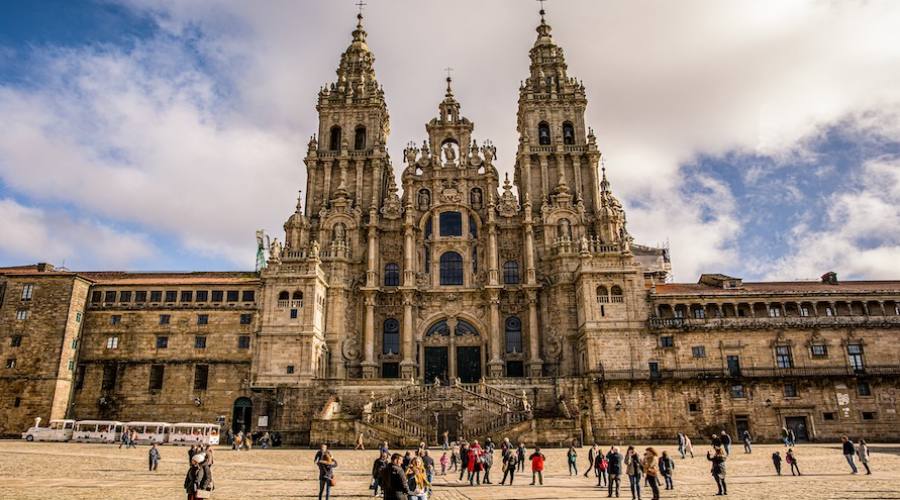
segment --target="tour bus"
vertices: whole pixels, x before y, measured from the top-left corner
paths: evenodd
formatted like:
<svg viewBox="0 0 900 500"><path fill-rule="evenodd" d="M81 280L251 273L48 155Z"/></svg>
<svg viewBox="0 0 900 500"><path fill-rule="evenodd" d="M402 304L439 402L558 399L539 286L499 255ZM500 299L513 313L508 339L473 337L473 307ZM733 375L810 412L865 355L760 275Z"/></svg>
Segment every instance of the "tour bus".
<svg viewBox="0 0 900 500"><path fill-rule="evenodd" d="M153 443L162 444L166 442L170 424L161 422L128 422L124 424L124 429L129 431L134 430L137 434L135 442L139 444L148 444Z"/></svg>
<svg viewBox="0 0 900 500"><path fill-rule="evenodd" d="M168 443L178 445L182 444L186 445L195 444L208 444L215 445L219 444L219 426L215 424L189 423L176 423L168 427Z"/></svg>
<svg viewBox="0 0 900 500"><path fill-rule="evenodd" d="M49 427L40 427L40 418L35 418L35 425L22 434L23 439L27 441L68 441L72 438L73 432L76 422L75 420L61 419L49 420Z"/></svg>
<svg viewBox="0 0 900 500"><path fill-rule="evenodd" d="M122 422L115 421L93 420L85 420L76 422L72 440L78 442L113 443L118 442L121 436L123 426Z"/></svg>

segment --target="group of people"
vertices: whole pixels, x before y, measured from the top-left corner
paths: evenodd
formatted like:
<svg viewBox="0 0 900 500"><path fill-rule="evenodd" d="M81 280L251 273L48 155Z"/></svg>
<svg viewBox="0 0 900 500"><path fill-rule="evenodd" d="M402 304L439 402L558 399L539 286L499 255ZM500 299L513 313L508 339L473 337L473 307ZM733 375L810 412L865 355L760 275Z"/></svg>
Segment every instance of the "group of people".
<svg viewBox="0 0 900 500"><path fill-rule="evenodd" d="M127 449L130 448L136 448L136 444L138 437L136 430L125 427L121 433L119 446L120 450L123 446Z"/></svg>

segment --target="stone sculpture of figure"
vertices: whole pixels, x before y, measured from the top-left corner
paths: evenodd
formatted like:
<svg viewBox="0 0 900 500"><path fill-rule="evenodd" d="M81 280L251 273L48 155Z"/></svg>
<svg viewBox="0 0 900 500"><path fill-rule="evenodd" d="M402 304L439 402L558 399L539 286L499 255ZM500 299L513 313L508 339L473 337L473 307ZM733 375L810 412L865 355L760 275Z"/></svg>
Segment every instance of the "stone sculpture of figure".
<svg viewBox="0 0 900 500"><path fill-rule="evenodd" d="M418 198L418 206L419 210L426 211L430 208L431 201L430 200L430 195L428 191L423 189L419 191Z"/></svg>
<svg viewBox="0 0 900 500"><path fill-rule="evenodd" d="M434 386L437 387L441 386L441 382L439 377L436 376L434 379Z"/></svg>
<svg viewBox="0 0 900 500"><path fill-rule="evenodd" d="M522 390L521 395L521 401L523 408L524 411L529 412L531 411L531 406L527 397L526 392L525 390Z"/></svg>
<svg viewBox="0 0 900 500"><path fill-rule="evenodd" d="M282 246L281 241L280 243L276 237L271 242L269 249L269 256L271 260L276 261L280 261L281 256L282 252Z"/></svg>
<svg viewBox="0 0 900 500"><path fill-rule="evenodd" d="M462 383L460 378L458 377L457 376L454 380L454 385L456 386L460 386Z"/></svg>
<svg viewBox="0 0 900 500"><path fill-rule="evenodd" d="M370 400L363 405L363 413L364 421L368 423L371 419L371 417L373 409L373 401Z"/></svg>
<svg viewBox="0 0 900 500"><path fill-rule="evenodd" d="M319 256L320 248L319 244L317 240L314 240L311 245L311 249L310 253L312 258L318 258Z"/></svg>
<svg viewBox="0 0 900 500"><path fill-rule="evenodd" d="M484 161L486 164L491 165L493 160L495 157L495 148L491 145L486 145L482 148L482 152L484 157Z"/></svg>
<svg viewBox="0 0 900 500"><path fill-rule="evenodd" d="M333 237L334 241L345 241L345 232L346 232L344 224L340 223L336 223L333 228Z"/></svg>
<svg viewBox="0 0 900 500"><path fill-rule="evenodd" d="M450 164L454 164L456 160L456 152L453 143L449 142L444 144L443 148L443 152L445 157L446 162Z"/></svg>
<svg viewBox="0 0 900 500"><path fill-rule="evenodd" d="M480 208L482 204L482 193L480 189L476 188L471 191L471 205L476 208Z"/></svg>

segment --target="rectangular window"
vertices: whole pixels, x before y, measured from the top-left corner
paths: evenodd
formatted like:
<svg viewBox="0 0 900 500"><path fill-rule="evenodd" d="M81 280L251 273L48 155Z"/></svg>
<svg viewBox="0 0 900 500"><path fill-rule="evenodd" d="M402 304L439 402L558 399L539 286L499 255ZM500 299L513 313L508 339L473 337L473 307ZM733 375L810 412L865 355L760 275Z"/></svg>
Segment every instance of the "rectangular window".
<svg viewBox="0 0 900 500"><path fill-rule="evenodd" d="M791 351L790 346L776 346L775 350L776 358L776 366L781 369L792 368L793 366Z"/></svg>
<svg viewBox="0 0 900 500"><path fill-rule="evenodd" d="M86 369L86 366L82 364L79 364L75 373L74 388L75 391L79 391L83 389Z"/></svg>
<svg viewBox="0 0 900 500"><path fill-rule="evenodd" d="M875 420L876 418L876 413L874 412L862 412L862 419L865 420Z"/></svg>
<svg viewBox="0 0 900 500"><path fill-rule="evenodd" d="M746 397L743 385L738 384L731 386L731 397L735 399L743 399Z"/></svg>
<svg viewBox="0 0 900 500"><path fill-rule="evenodd" d="M27 320L29 316L29 312L30 311L22 309L24 310L17 310L16 313L16 319L21 321L26 320Z"/></svg>
<svg viewBox="0 0 900 500"><path fill-rule="evenodd" d="M226 301L229 302L237 302L239 298L239 292L236 290L228 290L226 296Z"/></svg>
<svg viewBox="0 0 900 500"><path fill-rule="evenodd" d="M159 349L163 349L168 348L168 336L157 336L156 339L156 348Z"/></svg>
<svg viewBox="0 0 900 500"><path fill-rule="evenodd" d="M291 309L290 312L290 319L297 319L298 317L298 310L296 309Z"/></svg>
<svg viewBox="0 0 900 500"><path fill-rule="evenodd" d="M293 374L294 372L294 365L287 365L286 369L286 373L289 374Z"/></svg>
<svg viewBox="0 0 900 500"><path fill-rule="evenodd" d="M861 371L864 369L863 352L863 346L860 344L847 344L847 350L849 363L851 368L856 371Z"/></svg>
<svg viewBox="0 0 900 500"><path fill-rule="evenodd" d="M91 295L91 302L94 303L100 303L102 299L102 293L99 291L93 291Z"/></svg>
<svg viewBox="0 0 900 500"><path fill-rule="evenodd" d="M823 415L823 420L826 421L834 421L836 418L836 414L833 412L824 412Z"/></svg>
<svg viewBox="0 0 900 500"><path fill-rule="evenodd" d="M158 303L162 301L162 291L151 291L150 294L150 302L153 303Z"/></svg>
<svg viewBox="0 0 900 500"><path fill-rule="evenodd" d="M693 346L692 349L692 356L695 358L705 358L706 356L705 346Z"/></svg>
<svg viewBox="0 0 900 500"><path fill-rule="evenodd" d="M149 386L149 391L153 392L162 390L163 386L165 369L165 365L151 365L150 369Z"/></svg>
<svg viewBox="0 0 900 500"><path fill-rule="evenodd" d="M170 315L166 314L163 314L159 316L159 324L162 325L166 325L170 324Z"/></svg>
<svg viewBox="0 0 900 500"><path fill-rule="evenodd" d="M811 353L812 357L817 358L826 358L828 355L827 350L827 346L824 344L812 344L811 347Z"/></svg>
<svg viewBox="0 0 900 500"><path fill-rule="evenodd" d="M439 216L439 224L440 236L444 237L451 236L462 236L462 217L460 212L450 211L446 212L442 212Z"/></svg>
<svg viewBox="0 0 900 500"><path fill-rule="evenodd" d="M200 325L207 325L209 320L209 318L208 314L199 314L197 317L197 324Z"/></svg>
<svg viewBox="0 0 900 500"><path fill-rule="evenodd" d="M165 294L165 302L172 303L173 303L177 301L177 291L166 291Z"/></svg>
<svg viewBox="0 0 900 500"><path fill-rule="evenodd" d="M14 407L18 408L19 407L21 406L21 397L15 397L14 403Z"/></svg>
<svg viewBox="0 0 900 500"><path fill-rule="evenodd" d="M684 318L684 310L682 309L674 309L673 314L674 312L674 318L680 319Z"/></svg>
<svg viewBox="0 0 900 500"><path fill-rule="evenodd" d="M114 303L116 300L116 291L106 291L104 295L104 303Z"/></svg>
<svg viewBox="0 0 900 500"><path fill-rule="evenodd" d="M33 289L34 285L32 284L25 284L23 287L21 299L24 301L29 301L32 299L33 293Z"/></svg>
<svg viewBox="0 0 900 500"><path fill-rule="evenodd" d="M238 337L238 348L241 349L249 349L250 347L250 336L246 335L242 335Z"/></svg>
<svg viewBox="0 0 900 500"><path fill-rule="evenodd" d="M695 413L700 412L701 408L700 403L698 402L689 402L688 407L689 412L691 413Z"/></svg>
<svg viewBox="0 0 900 500"><path fill-rule="evenodd" d="M808 307L802 306L804 307L800 307L799 312L800 316L802 317L806 317L810 316L810 311Z"/></svg>
<svg viewBox="0 0 900 500"><path fill-rule="evenodd" d="M196 302L204 302L208 301L208 298L209 292L205 290L201 290L196 292Z"/></svg>
<svg viewBox="0 0 900 500"><path fill-rule="evenodd" d="M206 336L195 336L195 348L198 349L205 349L206 347L206 340L207 340Z"/></svg>
<svg viewBox="0 0 900 500"><path fill-rule="evenodd" d="M649 361L648 366L651 379L657 379L661 378L661 374L658 361Z"/></svg>
<svg viewBox="0 0 900 500"><path fill-rule="evenodd" d="M701 308L698 308L693 310L693 315L695 319L704 319L705 317L705 310Z"/></svg>
<svg viewBox="0 0 900 500"><path fill-rule="evenodd" d="M109 349L117 349L118 347L118 340L119 340L117 336L109 336L106 343L106 348Z"/></svg>
<svg viewBox="0 0 900 500"><path fill-rule="evenodd" d="M386 362L382 364L382 378L399 378L399 363L393 362Z"/></svg>
<svg viewBox="0 0 900 500"><path fill-rule="evenodd" d="M73 339L70 344L71 348L73 349L77 349L78 343L78 339Z"/></svg>
<svg viewBox="0 0 900 500"><path fill-rule="evenodd" d="M659 340L660 344L660 347L665 348L670 348L674 347L674 337L672 336L661 336Z"/></svg>
<svg viewBox="0 0 900 500"><path fill-rule="evenodd" d="M68 371L73 371L75 366L75 364L73 360L69 360L67 366Z"/></svg>
<svg viewBox="0 0 900 500"><path fill-rule="evenodd" d="M772 317L780 317L781 315L781 309L777 307L770 307L769 310L769 316Z"/></svg>
<svg viewBox="0 0 900 500"><path fill-rule="evenodd" d="M244 325L248 325L252 323L252 314L241 314L240 317L240 324Z"/></svg>
<svg viewBox="0 0 900 500"><path fill-rule="evenodd" d="M795 384L785 384L783 387L783 393L785 398L794 398L798 397L797 388Z"/></svg>
<svg viewBox="0 0 900 500"><path fill-rule="evenodd" d="M864 381L860 381L857 385L857 392L859 396L867 397L872 395L871 388L868 383Z"/></svg>
<svg viewBox="0 0 900 500"><path fill-rule="evenodd" d="M224 292L220 290L213 290L211 296L211 301L214 302L223 302Z"/></svg>
<svg viewBox="0 0 900 500"><path fill-rule="evenodd" d="M83 317L83 313L79 311L80 312L76 312L76 319L75 317L76 323L80 323Z"/></svg>
<svg viewBox="0 0 900 500"><path fill-rule="evenodd" d="M118 369L117 365L113 364L108 364L103 366L103 375L101 385L101 390L106 391L111 391L115 389L117 381L117 375Z"/></svg>
<svg viewBox="0 0 900 500"><path fill-rule="evenodd" d="M119 294L119 302L126 303L131 302L132 298L132 292L130 291L120 291Z"/></svg>
<svg viewBox="0 0 900 500"><path fill-rule="evenodd" d="M195 365L194 382L194 390L196 391L207 390L208 384L208 379L209 365Z"/></svg>
<svg viewBox="0 0 900 500"><path fill-rule="evenodd" d="M181 302L192 302L193 300L193 291L187 290L185 291L181 291Z"/></svg>
<svg viewBox="0 0 900 500"><path fill-rule="evenodd" d="M21 345L22 340L22 336L20 335L15 335L11 337L10 346L13 347L20 347Z"/></svg>
<svg viewBox="0 0 900 500"><path fill-rule="evenodd" d="M147 296L147 292L145 291L136 291L134 295L134 301L137 303L142 303L146 302Z"/></svg>
<svg viewBox="0 0 900 500"><path fill-rule="evenodd" d="M6 368L9 369L14 369L16 366L16 359L14 358L8 358L6 361Z"/></svg>
<svg viewBox="0 0 900 500"><path fill-rule="evenodd" d="M112 315L110 318L110 324L113 325L119 325L121 322L121 316L119 315Z"/></svg>
<svg viewBox="0 0 900 500"><path fill-rule="evenodd" d="M253 302L255 299L255 291L253 290L245 290L243 291L242 292L242 296L241 301L244 302Z"/></svg>

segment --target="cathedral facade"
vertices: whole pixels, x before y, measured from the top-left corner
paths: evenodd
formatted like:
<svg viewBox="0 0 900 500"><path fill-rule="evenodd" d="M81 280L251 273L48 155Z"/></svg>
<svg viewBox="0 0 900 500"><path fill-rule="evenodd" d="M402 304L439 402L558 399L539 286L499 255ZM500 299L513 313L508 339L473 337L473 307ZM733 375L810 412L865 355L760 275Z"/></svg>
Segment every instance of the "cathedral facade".
<svg viewBox="0 0 900 500"><path fill-rule="evenodd" d="M336 81L323 86L318 96L319 129L307 144L307 188L284 225L284 240L270 243L263 268L253 273L143 273L73 272L42 265L0 269L0 324L6 370L0 382L0 410L9 416L1 433L22 432L33 417L171 421L216 421L235 430L277 430L293 443L352 443L360 433L369 441L432 442L446 431L453 437L512 437L545 444L627 438L670 439L678 430L696 435L727 429L774 440L786 426L805 439L827 439L851 430L876 439L899 439L896 399L900 394L900 281L841 282L833 272L814 282L744 283L740 278L705 273L696 284L671 284L668 250L637 244L627 230L624 208L612 191L594 133L585 122L585 86L568 72L563 50L554 41L542 12L527 77L519 86L518 141L512 178L499 175L496 147L474 135L474 123L462 115L450 81L422 142L410 142L398 167L386 152L390 125L384 90L378 82L361 18L338 65Z"/></svg>

